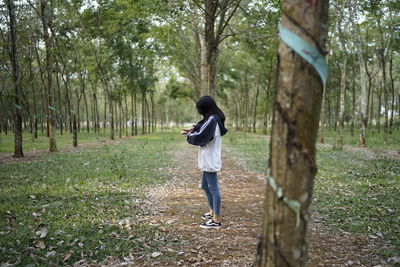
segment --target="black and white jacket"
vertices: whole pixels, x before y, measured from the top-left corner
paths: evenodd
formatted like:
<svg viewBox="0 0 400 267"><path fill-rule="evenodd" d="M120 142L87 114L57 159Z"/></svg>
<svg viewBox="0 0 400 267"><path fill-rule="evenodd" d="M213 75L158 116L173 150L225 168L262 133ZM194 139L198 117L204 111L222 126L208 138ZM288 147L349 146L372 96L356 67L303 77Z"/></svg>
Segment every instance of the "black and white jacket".
<svg viewBox="0 0 400 267"><path fill-rule="evenodd" d="M194 126L194 130L187 134L187 142L193 145L199 146L198 166L201 170L209 172L216 172L221 170L221 136L225 135L228 131L223 124L220 119L217 115L212 115L198 123Z"/></svg>

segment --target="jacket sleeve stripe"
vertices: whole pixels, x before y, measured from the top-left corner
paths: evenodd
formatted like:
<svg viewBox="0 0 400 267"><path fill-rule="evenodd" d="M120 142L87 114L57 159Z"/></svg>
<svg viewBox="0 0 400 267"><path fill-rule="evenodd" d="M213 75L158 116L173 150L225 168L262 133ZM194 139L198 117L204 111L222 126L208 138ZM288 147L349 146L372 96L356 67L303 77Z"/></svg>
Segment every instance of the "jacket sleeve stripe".
<svg viewBox="0 0 400 267"><path fill-rule="evenodd" d="M213 116L210 116L208 120L204 123L198 132L190 133L188 133L188 136L193 136L200 135L212 120L213 118Z"/></svg>

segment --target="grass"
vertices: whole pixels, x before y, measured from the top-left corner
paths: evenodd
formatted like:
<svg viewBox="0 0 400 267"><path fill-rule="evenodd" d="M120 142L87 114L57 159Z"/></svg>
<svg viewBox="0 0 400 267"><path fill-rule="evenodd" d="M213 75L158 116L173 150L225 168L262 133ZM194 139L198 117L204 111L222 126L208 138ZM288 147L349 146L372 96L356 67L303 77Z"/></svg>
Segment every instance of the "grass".
<svg viewBox="0 0 400 267"><path fill-rule="evenodd" d="M379 133L376 129L371 129L367 130L366 137L366 147L377 150L381 149L400 150L400 130L395 131L391 134L385 134L382 129ZM359 130L355 129L353 137L351 134L350 128L346 127L343 132L344 138L344 145L358 146L359 142ZM338 137L338 132L336 131L325 129L324 134L324 139L325 143L333 145L336 143L337 135Z"/></svg>
<svg viewBox="0 0 400 267"><path fill-rule="evenodd" d="M380 240L392 248L382 247L380 253L386 257L398 255L400 248L400 210L399 206L400 200L400 158L388 158L381 147L394 148L399 143L383 143L387 142L376 137L370 141L373 157L366 153L346 150L335 150L327 146L317 146L317 155L318 173L315 180L314 199L312 210L320 213L324 218L326 223L333 229L340 229L354 233L360 233ZM251 134L231 133L224 140L225 144L234 155L242 160L249 169L258 172L267 173L267 165L269 146L268 142L265 138ZM353 141L345 137L345 143L351 145ZM327 137L334 137L336 133L327 133ZM398 132L394 136L399 137Z"/></svg>
<svg viewBox="0 0 400 267"><path fill-rule="evenodd" d="M154 252L163 252L162 257L169 257L166 248L173 247L177 239L165 230L169 225L158 225L141 220L145 214L152 214L152 209L144 193L148 187L163 183L171 178L164 170L173 164L167 152L186 144L176 132L165 132L121 140L111 143L102 143L98 146L69 153L58 153L40 158L35 161L0 165L0 263L19 262L21 266L71 265L83 259L87 263L100 262L111 256L121 258L132 254L136 257L148 257ZM398 143L388 144L377 136L368 143L375 154L343 150L335 150L327 146L318 146L318 172L315 185L313 210L320 213L331 228L372 236L391 246L382 248L381 253L387 257L396 255L400 249L400 209L400 159L386 158L381 147L395 148ZM269 147L267 139L259 135L231 132L224 139L224 144L250 171L266 173ZM25 141L26 149L47 149L47 139L42 143ZM92 142L106 137L81 133L80 142ZM56 136L59 147L70 144L71 136ZM2 135L2 149L12 146L12 138ZM326 132L326 142L334 142L336 134ZM345 143L351 146L352 142L346 134Z"/></svg>
<svg viewBox="0 0 400 267"><path fill-rule="evenodd" d="M177 239L164 231L166 227L139 220L144 215L152 212L144 193L144 188L162 183L171 178L163 169L170 167L171 161L166 152L185 144L176 133L162 133L136 137L112 143L106 143L94 148L77 150L72 153L61 153L41 158L37 161L0 165L0 263L19 261L22 266L42 266L72 264L80 260L88 262L100 262L108 256L123 257L132 253L136 256L141 255L149 256L153 252L162 250ZM162 257L166 257L168 253L164 253Z"/></svg>
<svg viewBox="0 0 400 267"><path fill-rule="evenodd" d="M33 138L33 135L29 133L23 133L23 151L36 150L44 150L48 149L49 145L49 138L39 132L38 133L38 139ZM103 139L107 139L109 135L108 132L104 132L102 131L98 134L92 133L88 133L83 131L78 134L78 143L82 143L95 142ZM10 153L14 152L14 135L11 133L6 134L2 133L0 135L0 153ZM61 148L72 144L72 135L68 132L61 135L58 131L56 134L56 140L57 148Z"/></svg>

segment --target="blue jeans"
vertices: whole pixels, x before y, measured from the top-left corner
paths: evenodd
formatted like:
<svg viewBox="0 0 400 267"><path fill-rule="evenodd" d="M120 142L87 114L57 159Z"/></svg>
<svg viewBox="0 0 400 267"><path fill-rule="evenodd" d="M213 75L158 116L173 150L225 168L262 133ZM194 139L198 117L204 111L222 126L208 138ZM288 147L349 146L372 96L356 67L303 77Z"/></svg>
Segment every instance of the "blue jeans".
<svg viewBox="0 0 400 267"><path fill-rule="evenodd" d="M218 184L217 172L209 172L203 171L202 182L202 188L205 192L207 197L210 209L212 210L215 215L220 215L221 201L221 196Z"/></svg>

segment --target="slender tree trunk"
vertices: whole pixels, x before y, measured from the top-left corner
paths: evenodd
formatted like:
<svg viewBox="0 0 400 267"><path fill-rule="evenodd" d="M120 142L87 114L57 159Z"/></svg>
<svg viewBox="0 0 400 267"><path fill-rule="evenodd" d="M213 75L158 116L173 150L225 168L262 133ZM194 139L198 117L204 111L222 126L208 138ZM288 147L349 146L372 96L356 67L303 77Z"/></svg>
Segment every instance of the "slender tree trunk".
<svg viewBox="0 0 400 267"><path fill-rule="evenodd" d="M359 25L354 22L354 16L350 16L350 20L352 25L352 29L354 33L355 38L355 45L358 56L360 71L361 90L360 95L361 95L360 104L360 108L359 112L360 116L360 127L359 146L362 147L366 146L366 131L368 119L367 108L367 95L365 65L365 54L363 49ZM356 11L358 7L356 2L350 4L352 14L356 14Z"/></svg>
<svg viewBox="0 0 400 267"><path fill-rule="evenodd" d="M138 134L137 123L138 125L137 120L138 117L137 112L137 99L136 90L134 93L134 124L135 134L136 136Z"/></svg>
<svg viewBox="0 0 400 267"><path fill-rule="evenodd" d="M146 128L145 119L145 94L146 93L142 92L142 107L141 105L142 111L142 133L144 136Z"/></svg>
<svg viewBox="0 0 400 267"><path fill-rule="evenodd" d="M14 152L13 157L24 157L22 143L22 109L20 101L21 91L22 91L21 84L21 78L19 60L19 56L17 48L17 29L15 13L15 9L14 0L7 0L6 2L10 21L9 25L10 31L10 39L11 47L10 51L12 70L13 83L15 95L14 98Z"/></svg>
<svg viewBox="0 0 400 267"><path fill-rule="evenodd" d="M58 100L58 104L59 116L58 115L59 121L60 131L60 135L63 135L63 121L62 112L61 95L61 87L59 79L59 67L57 62L56 64L57 68L56 68L57 70L55 75L56 75L57 93Z"/></svg>
<svg viewBox="0 0 400 267"><path fill-rule="evenodd" d="M131 94L131 136L134 136L135 134L134 127L135 129L134 124L135 124L134 119L135 118L134 113L135 109L134 111L134 95L132 91Z"/></svg>
<svg viewBox="0 0 400 267"><path fill-rule="evenodd" d="M147 119L147 133L151 133L151 116L150 109L147 99L147 97L145 97L146 113L147 117L146 115Z"/></svg>
<svg viewBox="0 0 400 267"><path fill-rule="evenodd" d="M351 130L351 137L354 137L354 131L355 117L356 101L355 86L356 88L355 74L353 70L352 85L352 100L351 117L351 124L350 122Z"/></svg>
<svg viewBox="0 0 400 267"><path fill-rule="evenodd" d="M125 136L128 137L129 135L129 131L128 127L129 129L128 122L128 111L127 96L126 92L124 92L124 96L125 108L124 118L125 130Z"/></svg>
<svg viewBox="0 0 400 267"><path fill-rule="evenodd" d="M53 76L53 45L52 36L50 36L50 29L52 25L53 13L52 8L52 1L50 1L50 6L48 6L47 0L40 0L40 5L43 35L46 51L46 62L47 84L47 106L48 123L49 139L49 151L53 152L57 151L56 140L56 131L55 110L54 99Z"/></svg>
<svg viewBox="0 0 400 267"><path fill-rule="evenodd" d="M32 92L33 102L33 133L34 139L36 139L38 138L37 129L38 131L37 125L37 121L36 96L34 78L32 64L33 59L31 60L29 60L29 70L30 84ZM30 55L32 58L31 51L32 50L29 50L30 51Z"/></svg>
<svg viewBox="0 0 400 267"><path fill-rule="evenodd" d="M73 129L72 127L73 131L73 147L77 147L78 146L77 127L76 113L74 111L73 116Z"/></svg>
<svg viewBox="0 0 400 267"><path fill-rule="evenodd" d="M393 76L393 55L394 53L393 50L389 61L389 73L391 88L391 110L389 128L389 133L392 134L393 130L393 124L395 105L395 80ZM400 116L400 114L397 115Z"/></svg>
<svg viewBox="0 0 400 267"><path fill-rule="evenodd" d="M372 127L372 121L374 117L374 94L372 91L371 95L370 110L370 120L369 125L370 125L368 129L371 129Z"/></svg>
<svg viewBox="0 0 400 267"><path fill-rule="evenodd" d="M207 67L206 60L207 62L206 55L206 49L205 36L199 32L199 36L200 54L200 75L199 73L200 81L200 93L199 97L203 95L208 95L207 83L206 70L206 65Z"/></svg>
<svg viewBox="0 0 400 267"><path fill-rule="evenodd" d="M121 100L118 100L118 104L116 108L118 117L117 116L118 120L118 133L120 139L122 136L123 126L122 122L122 118L123 114L121 106Z"/></svg>
<svg viewBox="0 0 400 267"><path fill-rule="evenodd" d="M266 194L265 213L263 231L258 247L257 266L306 266L307 262L308 250L307 234L310 217L309 212L309 206L312 200L314 179L317 169L315 155L317 134L323 89L323 84L315 69L291 50L285 43L281 42L279 48L277 91L274 107L272 135L271 139L269 164L270 168L269 183ZM283 12L282 24L319 50L323 55L327 36L328 1L317 1L285 0L283 4L282 14Z"/></svg>
<svg viewBox="0 0 400 267"><path fill-rule="evenodd" d="M325 110L326 94L326 90L324 90L323 93L321 107L321 113L320 126L319 130L320 142L322 144L324 144L325 128Z"/></svg>
<svg viewBox="0 0 400 267"><path fill-rule="evenodd" d="M110 118L110 139L113 140L115 139L114 134L114 113L113 102L110 97L109 101L109 114L108 114Z"/></svg>
<svg viewBox="0 0 400 267"><path fill-rule="evenodd" d="M340 20L338 27L339 36L341 47L341 49L343 53L343 62L338 64L340 64L340 71L341 75L340 80L339 103L339 110L338 123L339 129L337 138L336 143L336 147L340 149L344 148L343 147L343 135L344 123L345 101L346 82L347 64L347 55L346 46L342 29L342 20Z"/></svg>
<svg viewBox="0 0 400 267"><path fill-rule="evenodd" d="M107 119L108 121L107 117L110 117L106 115L110 113L107 113L107 96L105 96L104 107L104 115L103 128L105 133L107 126Z"/></svg>
<svg viewBox="0 0 400 267"><path fill-rule="evenodd" d="M259 85L257 85L256 92L255 100L254 101L253 118L253 133L256 133L256 129L257 115L257 109L259 93Z"/></svg>
<svg viewBox="0 0 400 267"><path fill-rule="evenodd" d="M380 133L381 127L381 115L382 99L382 93L380 92L378 96L378 107L377 118L376 120L378 133Z"/></svg>
<svg viewBox="0 0 400 267"><path fill-rule="evenodd" d="M155 132L156 130L156 125L157 121L156 120L156 111L154 101L154 95L155 94L151 93L151 97L150 101L151 100L152 122L152 132Z"/></svg>
<svg viewBox="0 0 400 267"><path fill-rule="evenodd" d="M84 102L85 106L86 118L86 129L88 134L90 131L89 113L88 103L85 90L85 91L81 92L83 93Z"/></svg>

